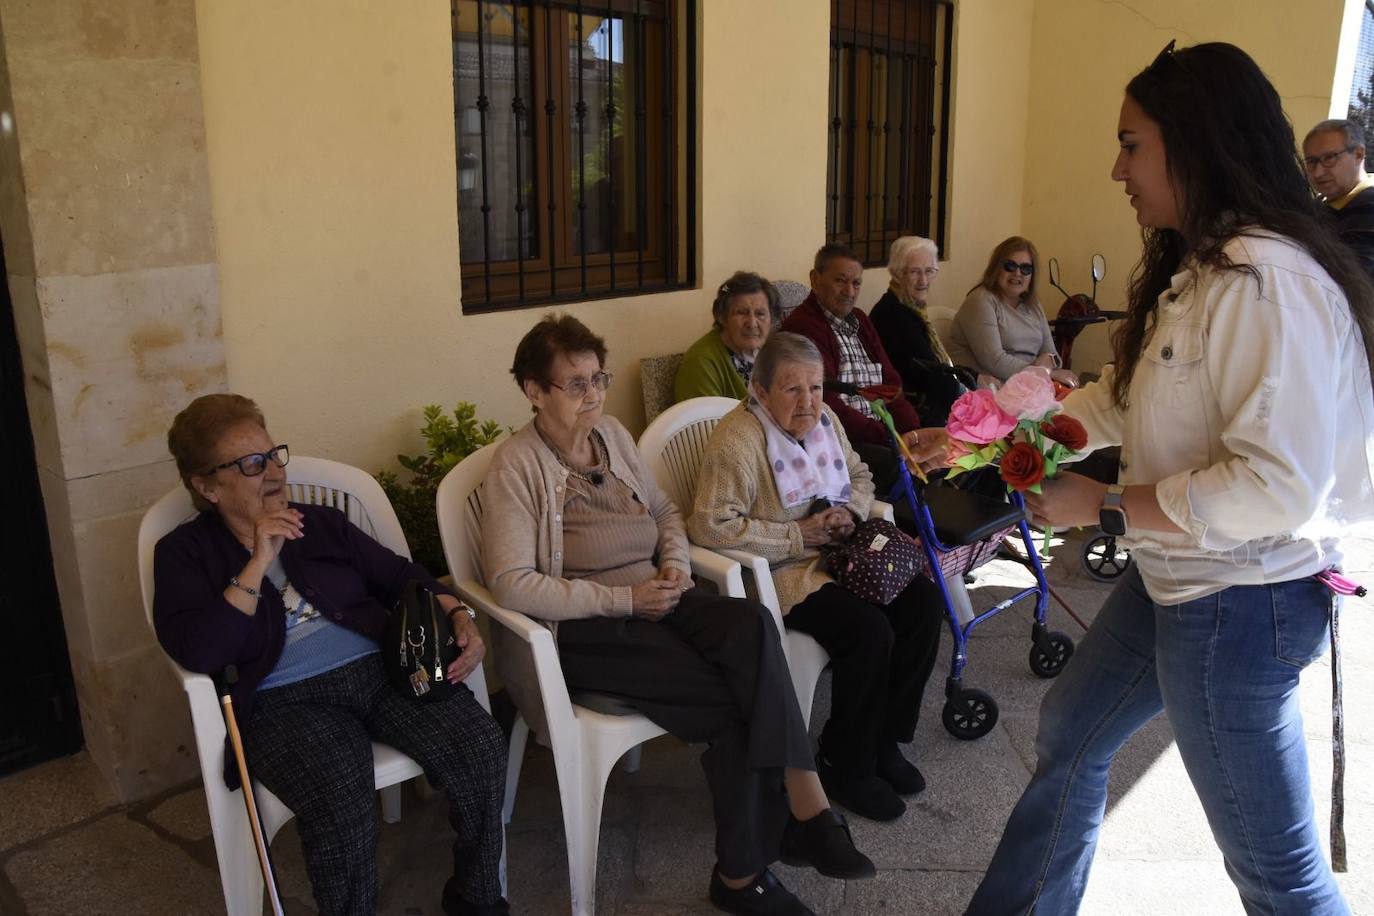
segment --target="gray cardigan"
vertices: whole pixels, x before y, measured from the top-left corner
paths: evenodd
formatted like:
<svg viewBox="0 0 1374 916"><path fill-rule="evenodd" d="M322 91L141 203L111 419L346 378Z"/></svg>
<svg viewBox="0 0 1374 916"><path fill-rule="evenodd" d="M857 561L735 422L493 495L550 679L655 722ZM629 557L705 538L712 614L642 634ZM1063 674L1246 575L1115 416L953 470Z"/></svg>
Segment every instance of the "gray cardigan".
<svg viewBox="0 0 1374 916"><path fill-rule="evenodd" d="M568 473L539 435L532 421L498 446L482 486L482 566L484 582L500 604L539 620L557 636L557 621L598 616L627 617L632 614L632 588L564 578L562 511ZM682 519L674 503L657 486L628 431L615 418L603 417L595 427L607 445L610 472L627 485L658 522L657 563L690 573L689 548ZM542 738L546 731L538 686L525 654L512 645L503 652L504 628L493 630L494 664L532 730Z"/></svg>

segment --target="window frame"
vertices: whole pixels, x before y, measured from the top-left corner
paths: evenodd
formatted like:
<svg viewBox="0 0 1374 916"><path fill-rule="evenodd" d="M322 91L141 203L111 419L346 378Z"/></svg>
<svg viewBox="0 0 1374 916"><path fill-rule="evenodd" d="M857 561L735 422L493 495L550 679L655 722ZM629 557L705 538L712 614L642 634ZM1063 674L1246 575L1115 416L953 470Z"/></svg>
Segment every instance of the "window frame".
<svg viewBox="0 0 1374 916"><path fill-rule="evenodd" d="M903 234L930 236L947 260L947 231L954 6L953 0L831 0L826 191L826 240L854 248L865 268L885 265L890 242ZM904 69L899 85L906 101L896 109L899 121L892 125L892 106L884 105L885 120L875 123L873 103L876 71L881 70L888 87L893 85L888 70L896 55ZM893 134L897 134L897 193L888 186L893 169L889 160ZM923 128L929 131L928 148L919 137ZM889 226L888 214L896 207L895 225ZM886 21L879 22L879 6L886 12Z"/></svg>
<svg viewBox="0 0 1374 916"><path fill-rule="evenodd" d="M516 187L521 187L531 167L529 193L516 194L516 257L493 260L487 247L476 257L467 257L471 246L460 251L461 310L470 314L647 294L691 287L695 284L696 204L696 0L473 0L480 25L484 9L494 4L513 12L512 46L516 46L515 100L527 114L529 131L518 134L515 149L531 148L528 164L516 153ZM631 109L614 106L608 124L579 133L580 81L572 72L579 59L566 37L575 23L590 17L617 17L637 34L633 74L638 99L627 96ZM616 217L623 212L614 168L609 171L606 204L611 250L581 253L574 242L580 210L573 204L579 189L578 164L588 161L575 147L611 136L616 127L633 132L633 229L622 228ZM491 146L483 111L480 140L481 187L464 192L459 174L457 206L461 232L465 193L468 206L484 207L483 246L490 235L491 195L487 193L485 161ZM459 95L457 0L450 0L454 48L455 131L460 129L462 111L475 101ZM481 88L474 106L481 112L487 72L479 60ZM455 168L463 168L463 138L455 135ZM478 52L497 41L489 33L478 36ZM534 255L523 254L526 234L534 236ZM633 246L617 246L627 230L633 233ZM607 56L607 86L611 85L611 59Z"/></svg>

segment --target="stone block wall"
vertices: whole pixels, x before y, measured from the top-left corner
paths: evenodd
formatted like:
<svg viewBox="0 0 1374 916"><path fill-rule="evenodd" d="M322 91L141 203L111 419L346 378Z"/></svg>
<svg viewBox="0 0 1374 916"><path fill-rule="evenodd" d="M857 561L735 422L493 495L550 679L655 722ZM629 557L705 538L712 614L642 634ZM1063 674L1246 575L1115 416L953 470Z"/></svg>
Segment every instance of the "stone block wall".
<svg viewBox="0 0 1374 916"><path fill-rule="evenodd" d="M26 392L74 676L88 749L122 801L138 798L194 776L198 770L184 698L151 633L140 597L136 545L138 525L145 507L177 482L164 437L173 415L196 395L226 389L200 84L195 0L0 0L0 224L25 371Z"/></svg>

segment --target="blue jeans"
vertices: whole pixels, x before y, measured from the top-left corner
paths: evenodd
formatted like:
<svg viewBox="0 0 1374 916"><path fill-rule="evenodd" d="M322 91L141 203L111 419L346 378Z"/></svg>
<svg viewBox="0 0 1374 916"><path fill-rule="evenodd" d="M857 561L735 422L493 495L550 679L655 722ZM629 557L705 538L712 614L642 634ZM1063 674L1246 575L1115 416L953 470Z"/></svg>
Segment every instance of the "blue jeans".
<svg viewBox="0 0 1374 916"><path fill-rule="evenodd" d="M1297 692L1300 670L1323 653L1328 626L1329 593L1310 578L1265 586L1239 586L1181 605L1163 606L1152 603L1134 567L1121 579L1042 704L1036 747L1038 763L1031 781L1012 813L991 864L966 913L976 916L1035 913L1057 916L1078 911L1105 811L1109 768L1118 749L1162 709L1168 714L1184 765L1200 799L1229 873L1249 914L1348 914L1348 909L1318 843Z"/></svg>

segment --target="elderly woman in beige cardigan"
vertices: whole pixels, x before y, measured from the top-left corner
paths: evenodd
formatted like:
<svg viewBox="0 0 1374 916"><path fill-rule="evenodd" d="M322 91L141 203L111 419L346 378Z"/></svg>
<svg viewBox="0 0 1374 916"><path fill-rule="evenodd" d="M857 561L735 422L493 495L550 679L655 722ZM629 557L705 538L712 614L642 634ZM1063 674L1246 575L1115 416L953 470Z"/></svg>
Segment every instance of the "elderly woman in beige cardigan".
<svg viewBox="0 0 1374 916"><path fill-rule="evenodd" d="M871 472L853 450L838 419L822 401L823 360L812 341L799 335L781 332L770 337L756 360L749 399L723 417L708 443L687 528L693 541L707 547L744 549L768 558L787 628L811 634L831 656L833 675L831 714L821 736L817 770L828 796L857 814L877 820L893 820L906 810L901 796L918 794L926 785L920 771L906 760L898 745L912 741L923 691L936 657L943 614L937 589L920 576L886 607L875 606L837 585L819 565L819 546L844 541L868 513L874 494Z"/></svg>
<svg viewBox="0 0 1374 916"><path fill-rule="evenodd" d="M533 420L498 447L483 486L483 575L498 601L541 621L553 630L568 688L617 696L680 739L709 744L701 760L715 805L717 865L709 881L710 900L723 911L745 914L810 914L767 870L778 857L842 879L873 876L874 864L854 848L845 821L831 810L812 763L809 742L770 612L756 602L717 596L692 586L683 521L670 499L657 488L625 427L603 413L604 392L610 383L604 341L567 315L544 317L517 347L512 373L536 412ZM503 672L518 705L529 715L538 689L515 672Z"/></svg>

